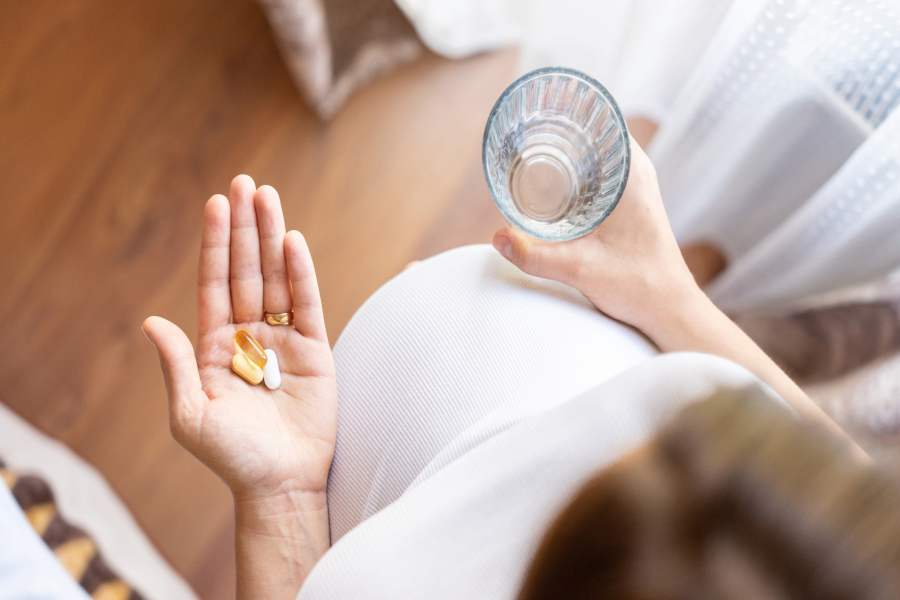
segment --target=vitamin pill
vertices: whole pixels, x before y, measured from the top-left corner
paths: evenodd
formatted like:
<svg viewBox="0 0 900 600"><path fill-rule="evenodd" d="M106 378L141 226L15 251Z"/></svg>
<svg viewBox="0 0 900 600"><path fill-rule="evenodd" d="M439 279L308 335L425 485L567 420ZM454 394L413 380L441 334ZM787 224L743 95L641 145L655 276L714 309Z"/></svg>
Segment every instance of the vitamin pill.
<svg viewBox="0 0 900 600"><path fill-rule="evenodd" d="M239 329L234 336L234 340L237 351L247 357L253 363L262 369L265 365L267 360L266 355L261 345L244 329Z"/></svg>
<svg viewBox="0 0 900 600"><path fill-rule="evenodd" d="M281 381L281 377L277 357L274 351L270 349L266 349L265 352L268 360L263 370L264 372L264 381L267 388L271 390L274 390L280 387Z"/></svg>
<svg viewBox="0 0 900 600"><path fill-rule="evenodd" d="M258 385L264 378L264 370L252 362L243 354L238 353L233 356L232 363L232 370L238 375L252 385Z"/></svg>

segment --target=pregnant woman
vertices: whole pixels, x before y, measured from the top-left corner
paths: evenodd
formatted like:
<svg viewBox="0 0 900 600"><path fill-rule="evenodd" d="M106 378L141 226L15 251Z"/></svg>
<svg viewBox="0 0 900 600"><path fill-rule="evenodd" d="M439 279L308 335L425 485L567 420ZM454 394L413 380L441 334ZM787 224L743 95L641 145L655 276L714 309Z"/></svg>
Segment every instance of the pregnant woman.
<svg viewBox="0 0 900 600"><path fill-rule="evenodd" d="M666 218L652 165L634 142L632 173L618 208L594 233L567 243L542 243L507 228L496 233L494 245L459 248L412 266L375 293L353 317L331 353L313 264L302 234L286 230L277 192L242 175L233 180L229 197L214 195L206 205L199 272L197 353L178 326L153 316L142 327L158 350L168 389L171 430L175 439L221 477L235 495L237 598L427 598L602 597L602 589L625 598L687 598L713 588L696 562L683 560L687 548L716 547L718 523L740 522L740 510L718 510L710 495L714 473L760 472L759 493L765 495L765 484L792 486L797 474L835 465L870 482L870 514L895 492L869 469L867 458L751 340L704 296L685 265ZM230 370L234 333L241 327L277 354L282 373L280 389L249 385ZM727 577L714 585L733 590L764 589L773 566L756 562L740 551L763 534L743 530L735 553L713 552ZM676 545L651 542L676 530L660 526L662 515L694 515L695 532ZM820 492L840 496L841 484L824 491L810 484L792 506L805 516ZM780 564L821 564L818 555L800 555L782 544ZM293 325L267 325L264 315L292 312ZM777 459L794 455L793 472Z"/></svg>

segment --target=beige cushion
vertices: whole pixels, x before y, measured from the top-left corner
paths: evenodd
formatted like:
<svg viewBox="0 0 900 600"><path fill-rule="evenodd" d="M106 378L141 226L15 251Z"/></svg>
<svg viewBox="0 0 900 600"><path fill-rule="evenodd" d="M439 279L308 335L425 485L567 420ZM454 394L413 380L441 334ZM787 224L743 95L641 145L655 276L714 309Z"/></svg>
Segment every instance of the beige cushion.
<svg viewBox="0 0 900 600"><path fill-rule="evenodd" d="M259 0L269 20L287 67L300 91L311 108L323 118L332 117L355 90L391 70L416 58L423 48L409 22L391 0Z"/></svg>

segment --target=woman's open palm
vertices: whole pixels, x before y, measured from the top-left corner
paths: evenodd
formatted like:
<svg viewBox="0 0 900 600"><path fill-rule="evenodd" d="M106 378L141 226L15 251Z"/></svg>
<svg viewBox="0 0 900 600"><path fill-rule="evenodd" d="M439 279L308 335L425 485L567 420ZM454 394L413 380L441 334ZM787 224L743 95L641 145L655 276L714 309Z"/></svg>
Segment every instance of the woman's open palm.
<svg viewBox="0 0 900 600"><path fill-rule="evenodd" d="M208 201L204 217L198 284L199 337L196 358L187 336L175 325L159 317L149 317L142 327L159 352L168 391L170 428L175 439L215 472L228 484L236 496L263 497L284 491L324 492L336 441L337 397L333 360L327 338L315 272L306 242L298 231L286 233L280 200L275 189L264 185L257 190L251 177L240 175L231 182L230 200L218 194ZM282 377L280 389L270 390L263 385L252 386L231 371L231 360L236 351L233 340L236 330L245 329L265 347L276 352ZM294 326L270 326L263 321L264 312L283 313L294 310Z"/></svg>

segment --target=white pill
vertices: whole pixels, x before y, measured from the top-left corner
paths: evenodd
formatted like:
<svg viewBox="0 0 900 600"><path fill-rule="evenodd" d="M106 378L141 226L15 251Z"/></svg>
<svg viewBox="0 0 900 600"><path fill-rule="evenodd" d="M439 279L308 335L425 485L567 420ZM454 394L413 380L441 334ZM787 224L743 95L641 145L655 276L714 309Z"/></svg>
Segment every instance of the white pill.
<svg viewBox="0 0 900 600"><path fill-rule="evenodd" d="M274 351L270 349L265 349L265 353L267 357L267 361L263 369L264 373L264 382L267 388L271 390L274 390L280 387L281 381L281 377L277 357Z"/></svg>

